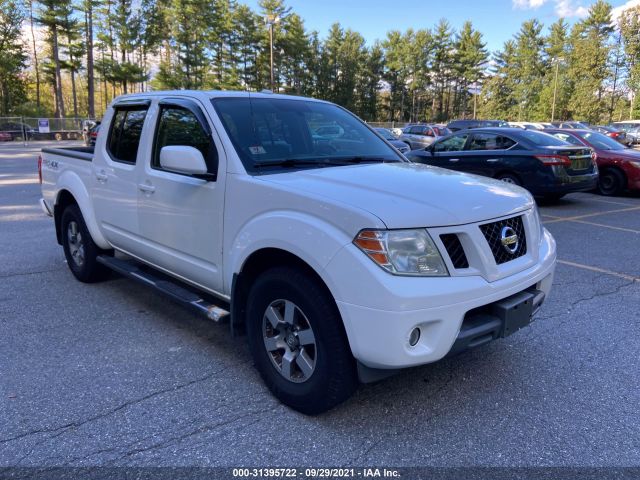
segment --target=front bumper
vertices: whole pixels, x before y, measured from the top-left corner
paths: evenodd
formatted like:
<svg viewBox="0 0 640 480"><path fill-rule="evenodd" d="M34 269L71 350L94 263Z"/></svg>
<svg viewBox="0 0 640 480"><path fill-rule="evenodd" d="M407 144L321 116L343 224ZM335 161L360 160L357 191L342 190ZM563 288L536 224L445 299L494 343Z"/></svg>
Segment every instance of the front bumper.
<svg viewBox="0 0 640 480"><path fill-rule="evenodd" d="M546 297L551 289L556 261L555 242L546 230L541 239L537 262L531 267L497 280L489 281L479 275L432 278L395 276L385 272L370 261L353 245L343 248L329 264L326 269L345 327L352 353L357 360L367 367L378 369L394 369L414 366L434 362L448 354L458 337L465 317L470 311L499 301L528 289L533 289L543 292ZM409 342L410 332L417 327L422 331L417 345L411 346Z"/></svg>

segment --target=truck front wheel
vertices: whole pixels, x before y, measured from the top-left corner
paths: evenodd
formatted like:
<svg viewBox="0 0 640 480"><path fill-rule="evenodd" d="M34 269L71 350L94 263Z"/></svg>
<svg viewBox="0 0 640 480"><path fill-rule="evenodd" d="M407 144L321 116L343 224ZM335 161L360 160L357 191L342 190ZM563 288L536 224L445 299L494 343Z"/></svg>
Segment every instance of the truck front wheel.
<svg viewBox="0 0 640 480"><path fill-rule="evenodd" d="M357 387L357 378L355 362L351 354L339 313L334 301L319 280L302 270L289 267L278 267L267 271L259 276L250 290L247 307L247 330L250 349L256 367L268 387L279 400L294 409L309 415L318 414L328 410L347 399Z"/></svg>
<svg viewBox="0 0 640 480"><path fill-rule="evenodd" d="M97 256L106 252L99 248L93 241L85 223L78 205L69 205L62 214L61 223L62 243L67 263L74 276L79 280L86 283L93 283L105 279L109 274L109 269L97 261Z"/></svg>

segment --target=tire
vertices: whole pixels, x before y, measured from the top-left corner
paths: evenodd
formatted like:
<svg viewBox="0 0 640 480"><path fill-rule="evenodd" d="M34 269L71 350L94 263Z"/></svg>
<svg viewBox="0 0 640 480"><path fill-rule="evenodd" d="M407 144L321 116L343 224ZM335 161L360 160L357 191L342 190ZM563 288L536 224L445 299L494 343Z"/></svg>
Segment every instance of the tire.
<svg viewBox="0 0 640 480"><path fill-rule="evenodd" d="M54 135L54 139L57 141L62 141L63 137L64 136L60 133L55 133Z"/></svg>
<svg viewBox="0 0 640 480"><path fill-rule="evenodd" d="M69 205L63 212L61 220L61 234L64 253L69 267L74 276L80 281L86 283L94 283L105 279L109 276L110 272L108 268L97 261L97 256L109 252L101 249L94 243L84 221L80 210L77 205Z"/></svg>
<svg viewBox="0 0 640 480"><path fill-rule="evenodd" d="M313 415L325 412L349 398L358 385L355 361L351 354L340 315L333 299L318 280L301 270L291 267L278 267L266 271L257 278L248 294L247 315L247 330L249 346L255 365L263 380L274 396L286 405L304 414ZM286 369L285 357L291 357L291 370ZM270 352L267 343L273 348Z"/></svg>
<svg viewBox="0 0 640 480"><path fill-rule="evenodd" d="M506 173L502 173L495 177L496 179L504 182L507 183L519 186L523 185L522 184L522 183L518 177L512 174Z"/></svg>
<svg viewBox="0 0 640 480"><path fill-rule="evenodd" d="M551 203L556 202L563 198L566 194L547 194L542 197L542 201L546 203Z"/></svg>
<svg viewBox="0 0 640 480"><path fill-rule="evenodd" d="M624 191L626 183L626 179L623 173L615 169L607 169L600 172L598 182L597 189L600 194L606 196L613 196L620 195Z"/></svg>

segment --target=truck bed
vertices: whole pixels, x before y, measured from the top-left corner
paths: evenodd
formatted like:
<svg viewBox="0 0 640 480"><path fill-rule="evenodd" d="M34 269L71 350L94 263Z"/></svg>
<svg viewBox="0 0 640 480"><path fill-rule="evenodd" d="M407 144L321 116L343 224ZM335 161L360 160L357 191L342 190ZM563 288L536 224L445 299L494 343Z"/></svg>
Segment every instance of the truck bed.
<svg viewBox="0 0 640 480"><path fill-rule="evenodd" d="M94 152L94 146L80 146L78 147L72 147L50 148L43 148L42 153L48 154L52 154L58 156L64 156L82 160L91 161L93 160Z"/></svg>

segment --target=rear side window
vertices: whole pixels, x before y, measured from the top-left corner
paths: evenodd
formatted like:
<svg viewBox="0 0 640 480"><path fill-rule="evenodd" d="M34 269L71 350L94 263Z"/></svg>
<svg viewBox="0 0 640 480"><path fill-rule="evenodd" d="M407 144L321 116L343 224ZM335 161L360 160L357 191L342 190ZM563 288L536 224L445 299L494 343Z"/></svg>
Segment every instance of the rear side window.
<svg viewBox="0 0 640 480"><path fill-rule="evenodd" d="M468 150L503 150L512 147L516 142L507 137L501 135L486 133L481 133L477 134L474 134L468 146Z"/></svg>
<svg viewBox="0 0 640 480"><path fill-rule="evenodd" d="M118 108L115 113L112 122L107 145L108 151L113 160L121 162L135 164L143 126L147 111L147 107L141 107L137 106L130 108Z"/></svg>
<svg viewBox="0 0 640 480"><path fill-rule="evenodd" d="M207 133L194 113L187 109L179 106L170 105L162 108L156 133L156 138L154 148L154 154L152 160L152 167L157 168L161 168L159 158L161 149L166 146L190 146L195 148L201 152L211 173L215 173L215 168L217 157L217 151L213 143L211 135Z"/></svg>

